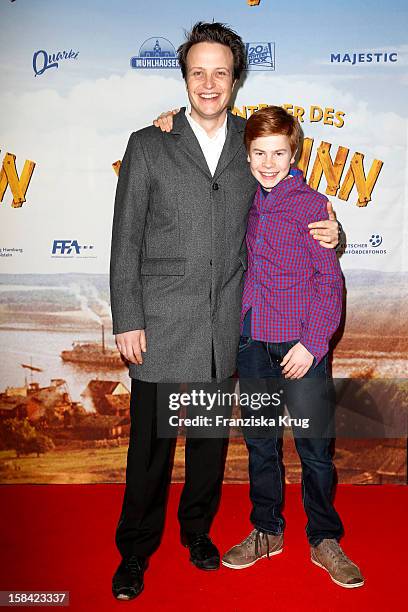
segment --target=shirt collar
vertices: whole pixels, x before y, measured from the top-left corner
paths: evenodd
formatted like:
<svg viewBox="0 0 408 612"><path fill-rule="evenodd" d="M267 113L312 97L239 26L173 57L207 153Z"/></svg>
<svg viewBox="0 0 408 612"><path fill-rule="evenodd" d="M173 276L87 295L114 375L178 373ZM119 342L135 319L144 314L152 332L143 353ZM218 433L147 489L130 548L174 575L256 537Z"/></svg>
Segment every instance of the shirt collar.
<svg viewBox="0 0 408 612"><path fill-rule="evenodd" d="M224 122L212 137L209 137L207 133L201 125L197 121L193 119L190 113L191 111L191 104L185 109L185 115L191 127L195 133L199 132L202 136L206 137L210 141L214 141L221 136L221 135L225 137L227 132L227 114L226 114Z"/></svg>
<svg viewBox="0 0 408 612"><path fill-rule="evenodd" d="M288 176L295 177L293 178L298 177L302 175L302 171L297 168L291 166ZM269 191L265 190L261 184L259 182L260 189L264 197L268 197L268 196L272 191L273 193L274 188L273 188ZM274 187L278 187L284 181L282 181Z"/></svg>

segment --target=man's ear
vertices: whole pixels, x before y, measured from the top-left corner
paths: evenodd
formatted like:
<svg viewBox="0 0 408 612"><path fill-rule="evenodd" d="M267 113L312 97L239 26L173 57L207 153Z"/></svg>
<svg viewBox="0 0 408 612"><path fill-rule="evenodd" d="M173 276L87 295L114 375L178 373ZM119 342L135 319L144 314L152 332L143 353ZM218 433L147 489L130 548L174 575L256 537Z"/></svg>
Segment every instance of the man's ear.
<svg viewBox="0 0 408 612"><path fill-rule="evenodd" d="M250 164L250 157L248 153L247 156L247 160Z"/></svg>
<svg viewBox="0 0 408 612"><path fill-rule="evenodd" d="M232 84L232 91L233 91L236 84L237 83L237 79L235 79Z"/></svg>

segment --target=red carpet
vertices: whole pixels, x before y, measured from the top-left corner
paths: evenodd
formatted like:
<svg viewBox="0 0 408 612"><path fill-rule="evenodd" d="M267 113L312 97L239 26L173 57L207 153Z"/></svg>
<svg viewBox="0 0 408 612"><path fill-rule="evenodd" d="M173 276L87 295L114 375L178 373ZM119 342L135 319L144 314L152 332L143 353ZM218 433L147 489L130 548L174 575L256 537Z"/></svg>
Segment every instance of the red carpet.
<svg viewBox="0 0 408 612"><path fill-rule="evenodd" d="M145 592L133 602L116 602L110 595L111 576L119 560L113 541L115 524L119 513L123 490L122 486L111 485L5 486L0 488L1 528L0 552L1 564L0 590L70 590L71 611L141 610L247 611L277 609L314 612L343 611L399 610L404 608L406 585L406 565L407 535L406 504L408 497L408 488L403 486L359 486L343 485L338 487L336 505L346 527L346 535L341 542L346 553L361 566L367 582L363 588L350 590L336 586L325 572L312 564L304 532L305 518L301 504L299 485L287 486L285 515L287 522L284 553L245 570L235 571L224 568L217 572L205 573L188 563L188 552L179 545L176 511L181 485L172 485L165 535L161 547L151 560L145 579ZM249 505L247 485L225 485L222 504L212 531L213 540L224 550L246 536L250 528L248 520Z"/></svg>

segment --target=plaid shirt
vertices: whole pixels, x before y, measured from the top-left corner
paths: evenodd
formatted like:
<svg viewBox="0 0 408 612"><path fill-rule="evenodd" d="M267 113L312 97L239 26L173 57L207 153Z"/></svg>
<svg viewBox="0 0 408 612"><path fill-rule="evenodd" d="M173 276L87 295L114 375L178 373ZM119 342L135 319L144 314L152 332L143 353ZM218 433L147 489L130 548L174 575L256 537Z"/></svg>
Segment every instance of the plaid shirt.
<svg viewBox="0 0 408 612"><path fill-rule="evenodd" d="M298 339L315 358L315 366L328 351L330 338L336 330L340 321L342 306L343 278L335 250L321 247L318 241L311 237L307 225L312 222L328 218L326 197L310 188L304 181L301 171L294 168L291 172L292 177L278 183L265 198L259 185L249 214L246 240L248 252L248 267L245 277L241 318L241 330L246 313L251 309L251 337L256 340L276 343Z"/></svg>

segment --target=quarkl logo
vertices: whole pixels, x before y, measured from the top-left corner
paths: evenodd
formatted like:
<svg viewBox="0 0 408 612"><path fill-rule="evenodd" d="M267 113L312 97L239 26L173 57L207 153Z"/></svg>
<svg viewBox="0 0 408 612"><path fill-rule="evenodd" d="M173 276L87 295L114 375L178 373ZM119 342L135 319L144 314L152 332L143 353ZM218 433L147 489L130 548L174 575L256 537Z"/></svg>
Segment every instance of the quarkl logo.
<svg viewBox="0 0 408 612"><path fill-rule="evenodd" d="M94 249L94 245L79 245L77 240L53 240L52 256L63 257L84 256L82 250L86 251Z"/></svg>
<svg viewBox="0 0 408 612"><path fill-rule="evenodd" d="M369 242L372 247L378 247L382 244L383 240L381 235L377 234L374 234L370 237Z"/></svg>
<svg viewBox="0 0 408 612"><path fill-rule="evenodd" d="M69 52L65 51L61 51L54 53L49 54L44 50L39 50L34 53L33 58L33 68L35 76L41 75L47 70L51 68L58 68L60 60L71 59L77 59L79 51L73 51L72 48Z"/></svg>
<svg viewBox="0 0 408 612"><path fill-rule="evenodd" d="M169 40L159 37L152 37L145 41L140 48L139 55L131 58L130 63L131 67L135 69L178 69L179 65L175 48Z"/></svg>
<svg viewBox="0 0 408 612"><path fill-rule="evenodd" d="M275 70L275 42L250 42L245 44L246 50L247 62L248 70Z"/></svg>

